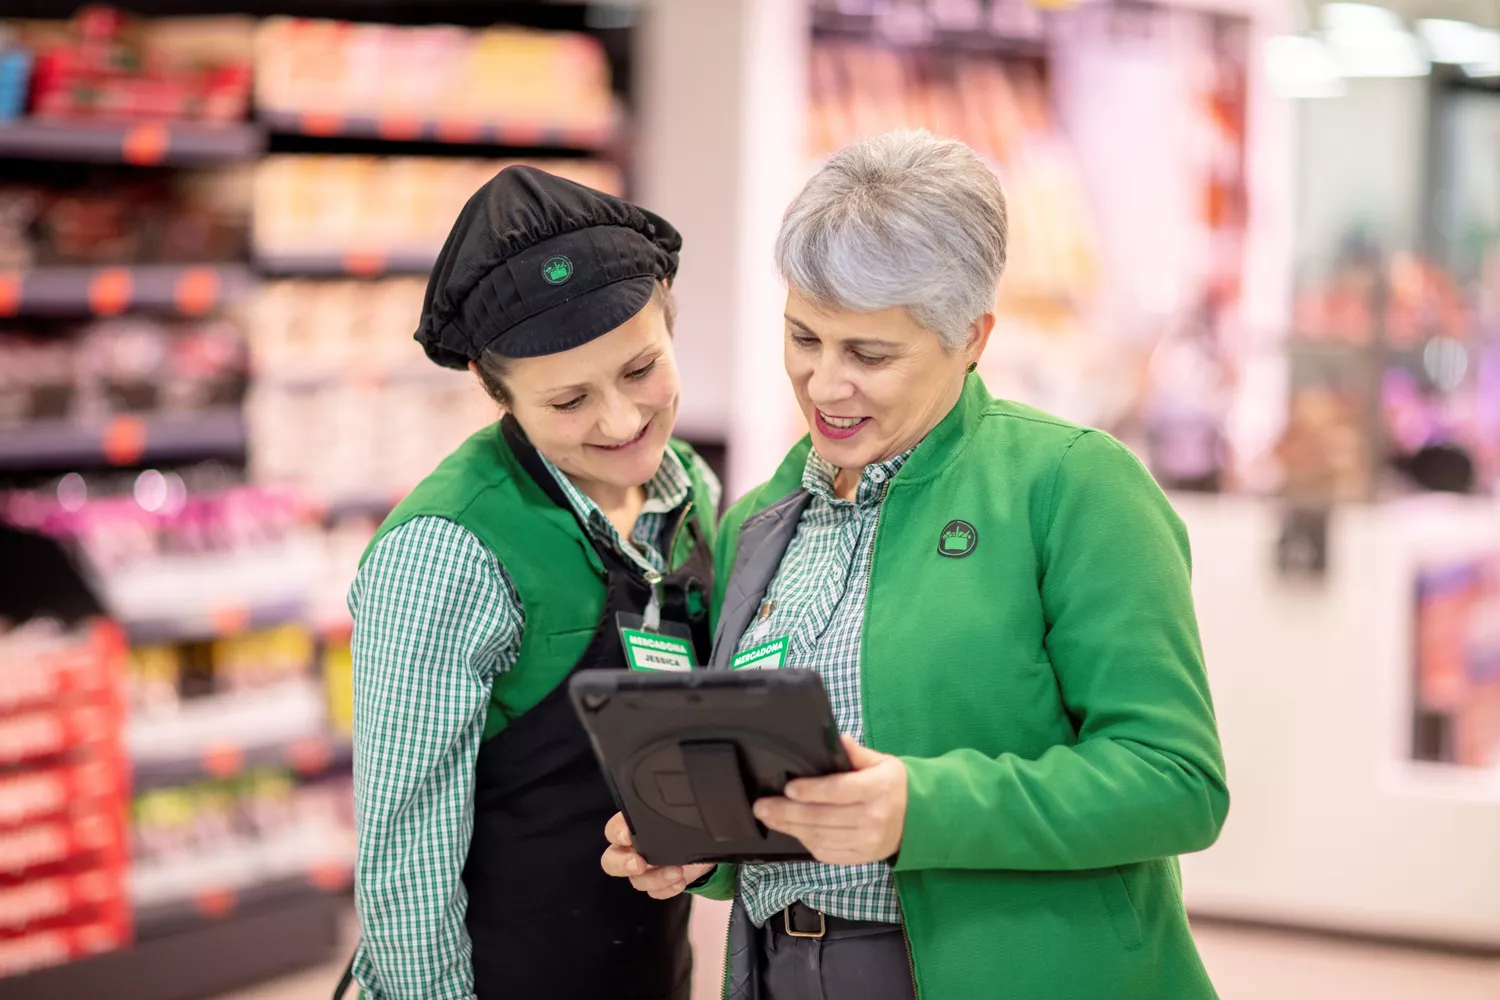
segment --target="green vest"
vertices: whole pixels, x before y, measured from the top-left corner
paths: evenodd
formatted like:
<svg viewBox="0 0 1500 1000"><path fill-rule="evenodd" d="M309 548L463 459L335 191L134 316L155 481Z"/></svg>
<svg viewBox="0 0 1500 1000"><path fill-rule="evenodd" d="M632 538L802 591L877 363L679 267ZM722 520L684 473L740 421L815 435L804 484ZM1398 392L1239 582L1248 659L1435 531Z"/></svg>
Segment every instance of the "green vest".
<svg viewBox="0 0 1500 1000"><path fill-rule="evenodd" d="M1229 801L1194 613L1186 531L1145 468L1114 439L989 396L980 378L970 375L959 402L892 479L881 509L869 582L861 656L862 713L869 746L902 757L908 773L908 803L902 842L893 867L921 1000L1206 1000L1215 994L1197 954L1182 904L1176 855L1206 848L1218 836ZM720 523L713 608L717 620L744 521L799 488L810 443L804 438L770 481L743 498ZM724 899L734 888L733 866L722 866L701 894Z"/></svg>
<svg viewBox="0 0 1500 1000"><path fill-rule="evenodd" d="M414 518L436 516L458 523L493 551L516 589L526 618L518 659L511 669L495 676L484 733L486 740L503 730L507 723L539 704L567 675L583 653L598 624L606 597L606 574L602 561L572 510L556 505L530 477L506 443L499 422L472 435L431 473L390 513L369 544L364 559L386 533ZM689 474L701 538L712 544L715 513L698 499L709 495L691 447L674 439L670 444ZM686 563L693 550L694 534L685 530L678 533L671 555L672 570Z"/></svg>

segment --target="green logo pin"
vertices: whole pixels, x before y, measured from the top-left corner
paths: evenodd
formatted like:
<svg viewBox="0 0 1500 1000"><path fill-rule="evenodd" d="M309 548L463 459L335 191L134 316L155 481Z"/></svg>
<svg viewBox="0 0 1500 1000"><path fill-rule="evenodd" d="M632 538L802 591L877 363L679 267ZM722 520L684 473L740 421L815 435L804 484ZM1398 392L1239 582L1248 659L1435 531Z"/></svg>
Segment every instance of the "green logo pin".
<svg viewBox="0 0 1500 1000"><path fill-rule="evenodd" d="M977 546L978 536L977 529L971 524L965 521L956 519L949 522L941 531L938 547L938 554L951 558L960 558L971 554Z"/></svg>
<svg viewBox="0 0 1500 1000"><path fill-rule="evenodd" d="M569 280L573 274L574 268L572 263L567 257L558 255L550 258L542 265L542 272L544 279L550 284L559 285Z"/></svg>

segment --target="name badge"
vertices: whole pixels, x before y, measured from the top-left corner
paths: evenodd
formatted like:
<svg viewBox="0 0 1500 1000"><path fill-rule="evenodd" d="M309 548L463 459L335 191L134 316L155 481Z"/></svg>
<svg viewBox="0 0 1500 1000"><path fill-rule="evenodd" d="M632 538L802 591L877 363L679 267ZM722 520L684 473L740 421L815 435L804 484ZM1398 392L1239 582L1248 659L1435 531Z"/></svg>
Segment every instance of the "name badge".
<svg viewBox="0 0 1500 1000"><path fill-rule="evenodd" d="M744 669L780 669L785 663L789 641L788 637L783 637L754 647L738 654L731 660L731 668L735 670Z"/></svg>
<svg viewBox="0 0 1500 1000"><path fill-rule="evenodd" d="M672 671L685 672L694 668L694 655L691 641L665 634L632 629L621 629L620 633L626 658L631 669L642 671Z"/></svg>

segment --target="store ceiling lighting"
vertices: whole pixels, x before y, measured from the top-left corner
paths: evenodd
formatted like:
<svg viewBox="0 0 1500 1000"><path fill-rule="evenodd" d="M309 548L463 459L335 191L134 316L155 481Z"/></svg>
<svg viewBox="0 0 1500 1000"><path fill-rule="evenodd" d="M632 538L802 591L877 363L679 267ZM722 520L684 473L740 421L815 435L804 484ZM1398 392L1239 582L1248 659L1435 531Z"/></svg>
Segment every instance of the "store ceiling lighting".
<svg viewBox="0 0 1500 1000"><path fill-rule="evenodd" d="M1282 97L1309 99L1337 97L1344 93L1345 87L1334 60L1326 47L1317 39L1307 36L1288 35L1271 37L1266 41L1264 55L1267 78L1272 89Z"/></svg>
<svg viewBox="0 0 1500 1000"><path fill-rule="evenodd" d="M1321 15L1323 30L1322 35L1340 75L1347 78L1366 77L1417 77L1426 75L1431 69L1426 49L1417 37L1406 31L1400 17L1388 9L1368 4L1337 2L1324 5Z"/></svg>
<svg viewBox="0 0 1500 1000"><path fill-rule="evenodd" d="M1459 65L1472 77L1485 77L1500 76L1500 30L1487 30L1468 22L1443 19L1425 19L1417 21L1417 30L1427 45L1435 62Z"/></svg>

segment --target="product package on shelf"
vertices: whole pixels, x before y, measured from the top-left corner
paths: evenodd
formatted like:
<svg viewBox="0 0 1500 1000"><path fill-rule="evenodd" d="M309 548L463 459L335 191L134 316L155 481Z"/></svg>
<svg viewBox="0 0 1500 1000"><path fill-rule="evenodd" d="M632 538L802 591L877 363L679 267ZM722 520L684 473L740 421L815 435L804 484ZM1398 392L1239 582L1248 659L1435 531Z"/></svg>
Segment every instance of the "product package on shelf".
<svg viewBox="0 0 1500 1000"><path fill-rule="evenodd" d="M138 20L105 6L87 6L70 21L28 21L15 24L16 43L33 55L30 106L33 116L48 119L91 119L120 121L175 120L220 124L244 119L249 106L253 21L245 18L199 18Z"/></svg>
<svg viewBox="0 0 1500 1000"><path fill-rule="evenodd" d="M252 474L260 482L298 486L327 503L366 500L394 502L469 434L497 418L496 410L469 373L444 370L429 363L413 340L425 282L420 279L387 279L375 282L293 280L266 285L250 324L255 384L247 404Z"/></svg>
<svg viewBox="0 0 1500 1000"><path fill-rule="evenodd" d="M589 160L485 160L409 157L282 155L268 157L258 165L255 183L253 240L256 256L275 269L280 259L338 262L346 258L351 272L379 272L391 267L425 273L440 250L457 215L474 192L507 165L521 161L610 194L621 194L623 184L618 167Z"/></svg>
<svg viewBox="0 0 1500 1000"><path fill-rule="evenodd" d="M1418 760L1455 764L1467 768L1500 768L1500 556L1424 568L1416 579L1416 626L1413 735L1413 757Z"/></svg>
<svg viewBox="0 0 1500 1000"><path fill-rule="evenodd" d="M129 792L128 762L124 754L122 700L120 692L122 637L111 624L86 624L67 631L48 619L36 619L7 631L0 630L0 853L0 977L127 945L132 934L127 888L126 804Z"/></svg>
<svg viewBox="0 0 1500 1000"><path fill-rule="evenodd" d="M427 121L438 112L457 138L494 123L527 128L541 135L548 127L580 131L602 141L613 126L615 114L608 63L600 43L586 35L503 28L474 31L451 27L405 27L272 17L261 24L256 41L256 99L260 109L291 114ZM546 145L512 140L508 145Z"/></svg>

